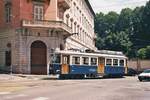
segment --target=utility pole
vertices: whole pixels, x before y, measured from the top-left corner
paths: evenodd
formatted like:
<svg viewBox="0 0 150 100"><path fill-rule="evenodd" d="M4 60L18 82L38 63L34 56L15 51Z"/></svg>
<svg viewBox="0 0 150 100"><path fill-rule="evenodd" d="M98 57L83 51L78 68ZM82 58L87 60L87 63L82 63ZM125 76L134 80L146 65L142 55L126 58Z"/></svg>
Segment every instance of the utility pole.
<svg viewBox="0 0 150 100"><path fill-rule="evenodd" d="M137 56L137 70L138 72L141 71L141 65L140 60Z"/></svg>

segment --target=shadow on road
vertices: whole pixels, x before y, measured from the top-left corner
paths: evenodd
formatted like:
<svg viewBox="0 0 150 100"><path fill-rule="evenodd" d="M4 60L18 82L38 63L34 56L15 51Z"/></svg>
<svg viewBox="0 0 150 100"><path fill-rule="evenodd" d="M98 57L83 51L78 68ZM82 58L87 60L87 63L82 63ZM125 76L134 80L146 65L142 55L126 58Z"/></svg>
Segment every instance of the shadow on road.
<svg viewBox="0 0 150 100"><path fill-rule="evenodd" d="M106 77L92 78L52 78L48 77L46 78L41 78L41 80L91 80L104 79L121 79L126 77Z"/></svg>

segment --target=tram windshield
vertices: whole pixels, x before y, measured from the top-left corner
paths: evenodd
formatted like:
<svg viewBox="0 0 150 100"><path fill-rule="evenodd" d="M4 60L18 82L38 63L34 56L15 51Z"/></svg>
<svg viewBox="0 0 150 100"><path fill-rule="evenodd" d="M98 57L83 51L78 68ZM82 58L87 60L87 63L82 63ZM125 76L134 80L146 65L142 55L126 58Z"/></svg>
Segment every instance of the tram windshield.
<svg viewBox="0 0 150 100"><path fill-rule="evenodd" d="M56 54L52 56L52 62L54 63L58 63L59 64L61 60L60 61L61 58L59 54Z"/></svg>
<svg viewBox="0 0 150 100"><path fill-rule="evenodd" d="M124 66L124 60L120 60L120 66Z"/></svg>

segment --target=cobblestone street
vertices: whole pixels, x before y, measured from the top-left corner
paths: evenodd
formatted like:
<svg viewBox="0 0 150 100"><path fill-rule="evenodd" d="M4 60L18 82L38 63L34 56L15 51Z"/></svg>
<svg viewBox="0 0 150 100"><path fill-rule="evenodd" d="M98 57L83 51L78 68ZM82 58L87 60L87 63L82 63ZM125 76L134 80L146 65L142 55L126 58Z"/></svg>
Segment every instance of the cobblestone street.
<svg viewBox="0 0 150 100"><path fill-rule="evenodd" d="M139 82L137 78L137 77L114 78L108 79L94 79L74 80L56 80L47 78L43 79L40 77L39 79L35 78L32 77L32 79L28 78L22 78L18 77L16 78L17 80L16 81L12 80L8 80L2 81L1 79L0 88L0 100L61 100L110 100L149 100L150 96L150 83L148 82Z"/></svg>

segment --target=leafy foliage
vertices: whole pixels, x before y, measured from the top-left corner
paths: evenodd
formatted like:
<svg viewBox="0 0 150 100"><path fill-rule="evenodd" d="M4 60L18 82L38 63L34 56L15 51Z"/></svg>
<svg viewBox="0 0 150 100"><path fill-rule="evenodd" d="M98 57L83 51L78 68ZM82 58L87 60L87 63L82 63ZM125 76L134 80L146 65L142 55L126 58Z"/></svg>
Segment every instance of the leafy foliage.
<svg viewBox="0 0 150 100"><path fill-rule="evenodd" d="M147 59L150 59L150 46L147 46L146 51L146 55Z"/></svg>
<svg viewBox="0 0 150 100"><path fill-rule="evenodd" d="M145 59L146 57L146 48L142 48L138 50L138 57L142 59Z"/></svg>
<svg viewBox="0 0 150 100"><path fill-rule="evenodd" d="M124 32L123 31L121 32L111 33L107 36L105 41L106 45L105 47L110 50L120 51L124 50L125 53L130 52L127 50L129 50L132 44L129 39L128 35Z"/></svg>
<svg viewBox="0 0 150 100"><path fill-rule="evenodd" d="M145 47L147 48L142 48L138 50L138 57L142 59L150 59L150 46Z"/></svg>

